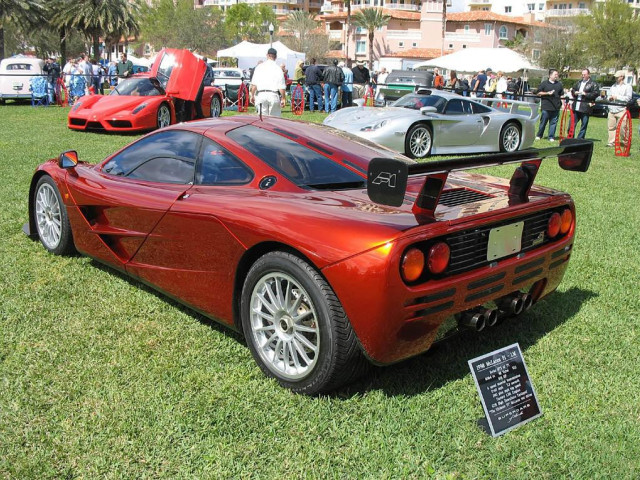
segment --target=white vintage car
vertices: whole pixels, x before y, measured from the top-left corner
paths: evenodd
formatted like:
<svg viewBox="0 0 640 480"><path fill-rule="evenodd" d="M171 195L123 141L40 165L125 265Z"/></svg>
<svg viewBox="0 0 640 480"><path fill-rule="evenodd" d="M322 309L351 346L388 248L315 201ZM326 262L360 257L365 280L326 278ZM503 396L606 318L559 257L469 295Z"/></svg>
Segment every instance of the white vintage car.
<svg viewBox="0 0 640 480"><path fill-rule="evenodd" d="M4 103L5 99L31 99L30 82L33 77L42 75L42 69L44 65L44 61L33 57L18 55L0 60L0 102Z"/></svg>

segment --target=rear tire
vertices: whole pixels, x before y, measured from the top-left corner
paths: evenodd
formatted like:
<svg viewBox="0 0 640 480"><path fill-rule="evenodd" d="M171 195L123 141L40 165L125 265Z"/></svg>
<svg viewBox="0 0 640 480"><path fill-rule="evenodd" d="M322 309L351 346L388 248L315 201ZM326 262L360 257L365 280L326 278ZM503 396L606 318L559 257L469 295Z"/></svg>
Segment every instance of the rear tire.
<svg viewBox="0 0 640 480"><path fill-rule="evenodd" d="M241 302L242 326L247 343L255 360L266 375L277 379L281 385L297 393L312 395L329 391L355 379L364 372L368 363L361 352L355 334L337 297L325 279L308 263L292 254L276 251L267 254L258 259L251 268L244 283Z"/></svg>
<svg viewBox="0 0 640 480"><path fill-rule="evenodd" d="M32 209L39 239L45 249L54 254L59 255L67 255L76 252L73 240L71 228L66 209L54 180L50 176L46 175L40 178L36 186Z"/></svg>
<svg viewBox="0 0 640 480"><path fill-rule="evenodd" d="M423 124L416 124L410 128L405 138L405 154L411 158L420 159L430 156L432 148L433 136L430 126Z"/></svg>
<svg viewBox="0 0 640 480"><path fill-rule="evenodd" d="M514 152L518 150L520 146L521 140L521 130L518 124L514 122L509 122L503 126L500 135L500 152Z"/></svg>

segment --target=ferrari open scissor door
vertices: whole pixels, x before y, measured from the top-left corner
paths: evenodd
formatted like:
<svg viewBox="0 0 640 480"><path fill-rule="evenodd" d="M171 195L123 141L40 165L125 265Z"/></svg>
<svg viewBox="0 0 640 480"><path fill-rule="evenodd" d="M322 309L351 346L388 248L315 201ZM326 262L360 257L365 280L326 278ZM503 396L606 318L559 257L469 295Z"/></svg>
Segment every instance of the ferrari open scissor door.
<svg viewBox="0 0 640 480"><path fill-rule="evenodd" d="M205 62L197 57L187 50L169 49L163 49L158 54L151 70L152 75L158 79L168 95L184 100L194 101L196 97L205 74L206 68Z"/></svg>

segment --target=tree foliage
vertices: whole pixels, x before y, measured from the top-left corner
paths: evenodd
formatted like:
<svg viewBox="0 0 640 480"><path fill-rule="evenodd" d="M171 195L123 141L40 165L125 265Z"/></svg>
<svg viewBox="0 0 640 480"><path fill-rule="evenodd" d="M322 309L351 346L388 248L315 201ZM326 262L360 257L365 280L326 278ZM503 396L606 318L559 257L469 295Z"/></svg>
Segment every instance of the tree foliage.
<svg viewBox="0 0 640 480"><path fill-rule="evenodd" d="M358 11L353 17L353 25L368 30L369 55L370 69L373 69L374 54L373 43L376 29L382 28L388 24L391 18L390 16L383 14L383 10L380 8L366 8Z"/></svg>
<svg viewBox="0 0 640 480"><path fill-rule="evenodd" d="M182 48L204 52L218 49L225 44L226 40L221 10L214 7L206 7L194 9L192 0L154 0L151 5L143 7L141 26L141 35L145 42L152 44L158 50L163 47Z"/></svg>
<svg viewBox="0 0 640 480"><path fill-rule="evenodd" d="M310 54L313 32L321 25L316 19L316 14L302 11L294 11L288 15L282 26L287 31L294 36L288 37L286 43L288 47L296 51L303 52L308 55Z"/></svg>
<svg viewBox="0 0 640 480"><path fill-rule="evenodd" d="M269 36L268 25L271 23L277 25L276 17L270 6L265 4L260 4L256 6L240 3L231 6L227 9L225 19L225 24L230 39L235 43L243 40L247 40L252 42L261 43L269 40Z"/></svg>
<svg viewBox="0 0 640 480"><path fill-rule="evenodd" d="M22 32L26 32L33 27L44 24L44 8L42 0L0 0L0 59L5 58L4 26L9 24L21 28Z"/></svg>
<svg viewBox="0 0 640 480"><path fill-rule="evenodd" d="M582 15L576 19L577 33L577 43L583 46L586 56L590 60L590 64L606 68L618 69L626 66L637 65L640 60L640 51L637 46L640 41L640 16L636 16L632 7L625 0L609 0L594 5L590 15Z"/></svg>

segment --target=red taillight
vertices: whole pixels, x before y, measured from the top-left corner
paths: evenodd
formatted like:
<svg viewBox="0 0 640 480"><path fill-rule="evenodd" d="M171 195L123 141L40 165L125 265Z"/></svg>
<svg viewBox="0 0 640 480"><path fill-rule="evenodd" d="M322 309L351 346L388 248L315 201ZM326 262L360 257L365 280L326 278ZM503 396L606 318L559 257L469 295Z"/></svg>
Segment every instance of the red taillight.
<svg viewBox="0 0 640 480"><path fill-rule="evenodd" d="M403 279L408 282L412 282L416 280L421 276L424 269L425 261L424 255L422 251L416 248L411 248L403 256L401 264L401 271Z"/></svg>
<svg viewBox="0 0 640 480"><path fill-rule="evenodd" d="M559 234L562 222L560 214L554 212L549 219L547 229L547 233L550 238L555 238Z"/></svg>
<svg viewBox="0 0 640 480"><path fill-rule="evenodd" d="M436 274L442 273L447 268L450 258L450 248L445 242L438 242L431 247L428 254L427 263L430 272Z"/></svg>
<svg viewBox="0 0 640 480"><path fill-rule="evenodd" d="M564 235L568 233L570 230L573 220L573 216L571 210L567 208L561 214L561 220L560 233Z"/></svg>

